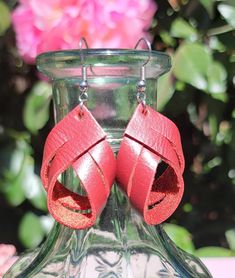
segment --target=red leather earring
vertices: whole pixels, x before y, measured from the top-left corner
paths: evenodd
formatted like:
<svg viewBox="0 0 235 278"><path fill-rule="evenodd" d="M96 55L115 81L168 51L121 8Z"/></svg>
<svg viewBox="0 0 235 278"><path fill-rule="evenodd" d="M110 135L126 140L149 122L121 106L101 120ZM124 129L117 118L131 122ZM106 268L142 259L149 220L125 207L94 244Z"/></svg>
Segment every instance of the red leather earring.
<svg viewBox="0 0 235 278"><path fill-rule="evenodd" d="M109 144L105 141L106 135L95 119L83 104L84 96L86 97L87 83L85 79L80 86L80 104L55 126L47 137L44 149L43 160L41 171L41 178L48 195L47 198L48 208L52 216L60 223L74 229L84 229L93 225L106 203L116 172L116 160ZM67 189L62 183L57 180L59 176L71 166L79 178L87 196L82 196Z"/></svg>
<svg viewBox="0 0 235 278"><path fill-rule="evenodd" d="M181 146L179 133L177 127L168 119L148 106L143 107L143 105L139 104L125 131L123 139L117 158L117 172L116 176L120 185L127 194L135 208L143 214L146 223L154 225L165 221L175 210L178 206L183 194L184 186L182 175L184 168L184 160ZM156 175L161 161L168 165L165 170L158 178Z"/></svg>
<svg viewBox="0 0 235 278"><path fill-rule="evenodd" d="M184 183L182 175L184 168L184 159L179 131L174 123L145 104L145 91L146 87L145 82L145 63L141 70L141 80L137 85L137 98L139 103L125 131L119 152L117 158L117 172L116 177L121 187L127 194L132 204L143 216L146 223L152 225L158 224L166 220L173 213L180 203L184 189ZM157 175L162 161L167 167L158 177Z"/></svg>

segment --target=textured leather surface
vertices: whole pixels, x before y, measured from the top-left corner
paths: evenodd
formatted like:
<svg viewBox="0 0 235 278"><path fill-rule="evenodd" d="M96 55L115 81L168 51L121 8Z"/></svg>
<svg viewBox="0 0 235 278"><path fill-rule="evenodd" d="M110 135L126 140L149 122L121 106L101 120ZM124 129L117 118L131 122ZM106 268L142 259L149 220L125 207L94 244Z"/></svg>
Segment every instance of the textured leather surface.
<svg viewBox="0 0 235 278"><path fill-rule="evenodd" d="M62 224L74 229L84 229L93 225L101 212L106 202L115 177L116 167L116 160L110 146L105 140L106 135L88 110L83 106L81 116L81 108L78 106L54 127L48 136L45 144L41 172L41 176L43 184L48 193L48 208L53 217ZM71 166L79 178L86 193L86 197L71 191L58 181L59 176Z"/></svg>
<svg viewBox="0 0 235 278"><path fill-rule="evenodd" d="M124 136L117 158L117 172L116 176L120 185L127 194L135 208L140 211L143 216L146 223L154 225L165 221L175 210L178 206L183 194L184 187L184 183L182 175L184 168L184 159L179 131L174 123L159 113L147 106L143 108L142 104L139 104L128 125L125 131ZM162 160L168 165L164 172L157 178L158 167Z"/></svg>

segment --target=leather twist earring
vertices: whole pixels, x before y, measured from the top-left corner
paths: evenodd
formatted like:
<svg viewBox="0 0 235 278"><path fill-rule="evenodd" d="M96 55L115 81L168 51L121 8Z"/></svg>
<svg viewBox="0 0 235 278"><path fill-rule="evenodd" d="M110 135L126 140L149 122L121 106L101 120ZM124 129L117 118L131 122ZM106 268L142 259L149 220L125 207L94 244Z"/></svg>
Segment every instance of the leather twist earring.
<svg viewBox="0 0 235 278"><path fill-rule="evenodd" d="M145 79L145 66L151 58L149 57L148 61L141 67L141 79L137 85L137 95L138 105L125 131L123 139L117 158L117 172L116 177L122 188L127 194L132 204L143 216L146 223L154 225L162 222L168 218L175 210L178 206L183 194L184 187L184 183L182 175L184 168L184 158L181 145L181 141L179 132L175 124L167 118L146 105L145 100L146 96L145 92L146 88ZM162 161L168 166L158 177L157 175Z"/></svg>
<svg viewBox="0 0 235 278"><path fill-rule="evenodd" d="M88 87L86 77L86 68L84 65L82 69L83 76L83 80L79 87L80 91L80 104L67 115L55 126L47 137L44 149L43 160L41 171L41 178L44 186L48 194L47 198L49 211L55 220L73 229L84 229L93 225L106 203L115 176L116 168L116 160L109 144L105 141L106 135L95 119L83 104L87 97L87 91ZM87 196L81 195L71 191L58 181L59 176L71 166L79 178Z"/></svg>

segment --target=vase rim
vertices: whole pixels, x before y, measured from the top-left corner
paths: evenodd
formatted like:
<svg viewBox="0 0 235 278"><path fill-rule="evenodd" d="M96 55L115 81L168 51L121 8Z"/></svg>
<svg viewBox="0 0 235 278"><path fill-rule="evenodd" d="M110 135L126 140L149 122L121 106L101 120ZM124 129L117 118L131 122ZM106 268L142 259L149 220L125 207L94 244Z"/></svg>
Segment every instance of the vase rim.
<svg viewBox="0 0 235 278"><path fill-rule="evenodd" d="M76 49L44 52L37 56L36 61L38 70L47 76L53 79L60 78L66 78L78 75L80 75L79 69L83 65L94 68L104 69L105 75L108 72L113 72L114 68L122 68L131 69L131 72L137 71L139 75L139 70L146 62L147 78L155 78L169 71L171 67L171 59L169 55L163 52L152 50L149 53L149 50L121 49L101 48L91 49L84 49L80 50ZM108 70L112 68L112 71Z"/></svg>

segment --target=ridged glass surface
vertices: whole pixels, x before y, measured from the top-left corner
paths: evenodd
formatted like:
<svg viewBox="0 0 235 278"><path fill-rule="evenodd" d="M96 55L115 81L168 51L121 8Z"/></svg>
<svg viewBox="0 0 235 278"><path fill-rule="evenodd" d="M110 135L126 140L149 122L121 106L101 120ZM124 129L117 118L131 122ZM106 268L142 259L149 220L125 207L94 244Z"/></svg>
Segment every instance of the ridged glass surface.
<svg viewBox="0 0 235 278"><path fill-rule="evenodd" d="M211 277L204 265L199 260L176 247L163 230L161 226L149 226L145 224L142 218L131 206L127 198L119 189L118 185L114 184L111 194L103 211L95 226L89 229L75 231L56 223L44 244L36 250L23 254L4 277L8 278L21 277L29 277L42 278L46 277L91 278L131 278L180 277ZM39 70L53 79L53 98L56 123L60 120L72 109L78 104L79 91L78 86L81 79L81 57L87 67L89 89L88 93L89 97L87 105L90 110L107 134L107 138L114 151L118 152L124 130L136 106L136 83L139 79L141 66L148 58L148 51L108 50L103 50L65 51L46 53L39 56L37 61ZM168 55L153 51L149 62L146 68L147 88L147 104L157 109L157 78L170 69L170 59ZM73 191L77 187L77 181L72 171L68 170L63 176L63 183Z"/></svg>

